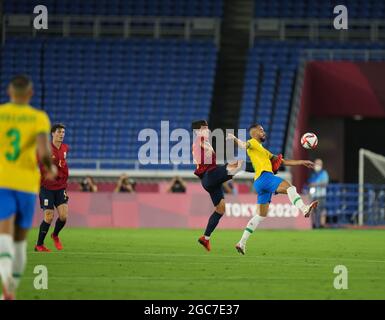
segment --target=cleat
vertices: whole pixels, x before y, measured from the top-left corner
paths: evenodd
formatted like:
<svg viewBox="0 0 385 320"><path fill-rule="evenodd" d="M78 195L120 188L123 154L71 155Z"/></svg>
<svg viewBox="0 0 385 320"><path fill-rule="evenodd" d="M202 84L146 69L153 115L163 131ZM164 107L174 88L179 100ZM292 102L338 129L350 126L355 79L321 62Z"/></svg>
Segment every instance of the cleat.
<svg viewBox="0 0 385 320"><path fill-rule="evenodd" d="M52 251L43 245L35 245L34 251L35 250L37 252L50 252Z"/></svg>
<svg viewBox="0 0 385 320"><path fill-rule="evenodd" d="M242 246L239 242L235 247L236 249L240 254L245 255L246 250L246 246L244 245Z"/></svg>
<svg viewBox="0 0 385 320"><path fill-rule="evenodd" d="M314 209L316 209L319 203L319 201L313 201L308 207L306 211L304 213L304 217L307 218L309 217Z"/></svg>
<svg viewBox="0 0 385 320"><path fill-rule="evenodd" d="M198 241L208 252L209 250L210 252L211 248L209 240L206 240L204 236L203 236L199 238Z"/></svg>
<svg viewBox="0 0 385 320"><path fill-rule="evenodd" d="M63 250L63 247L58 236L53 234L52 232L51 236L52 240L53 238L54 244L57 250Z"/></svg>

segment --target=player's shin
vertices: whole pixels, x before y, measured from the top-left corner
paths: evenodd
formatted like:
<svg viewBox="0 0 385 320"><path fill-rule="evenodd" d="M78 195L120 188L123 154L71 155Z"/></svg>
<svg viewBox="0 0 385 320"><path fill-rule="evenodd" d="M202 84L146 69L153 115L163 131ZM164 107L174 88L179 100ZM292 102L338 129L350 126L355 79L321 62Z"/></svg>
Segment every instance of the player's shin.
<svg viewBox="0 0 385 320"><path fill-rule="evenodd" d="M50 224L46 222L43 220L40 226L38 239L37 244L39 246L43 245L44 243L44 241L50 227Z"/></svg>
<svg viewBox="0 0 385 320"><path fill-rule="evenodd" d="M24 241L19 241L14 243L14 247L15 253L13 261L13 268L12 272L13 278L13 285L14 287L12 291L14 291L18 288L20 281L25 269L27 258L27 252L26 254L27 247L27 243L24 239Z"/></svg>
<svg viewBox="0 0 385 320"><path fill-rule="evenodd" d="M300 211L304 213L307 207L304 203L300 195L298 194L295 186L292 186L287 189L287 191L288 197L292 204L297 207Z"/></svg>
<svg viewBox="0 0 385 320"><path fill-rule="evenodd" d="M12 266L14 254L14 250L13 239L10 235L6 234L0 234L0 276L2 284L8 291L12 280Z"/></svg>
<svg viewBox="0 0 385 320"><path fill-rule="evenodd" d="M223 215L217 212L215 212L210 216L204 235L206 240L209 240L212 232L214 231L219 222Z"/></svg>
<svg viewBox="0 0 385 320"><path fill-rule="evenodd" d="M66 223L66 219L63 220L59 217L56 221L54 230L53 234L56 236L58 236L60 231L63 229Z"/></svg>
<svg viewBox="0 0 385 320"><path fill-rule="evenodd" d="M251 219L250 219L245 229L241 239L240 242L240 244L245 245L250 235L253 233L260 223L261 222L265 219L265 217L258 215L258 214Z"/></svg>

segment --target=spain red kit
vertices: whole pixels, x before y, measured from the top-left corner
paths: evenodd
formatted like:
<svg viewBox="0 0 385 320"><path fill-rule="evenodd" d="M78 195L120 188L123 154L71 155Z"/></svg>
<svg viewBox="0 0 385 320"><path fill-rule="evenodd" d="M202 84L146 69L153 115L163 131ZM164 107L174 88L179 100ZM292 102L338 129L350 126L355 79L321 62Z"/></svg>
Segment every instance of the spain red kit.
<svg viewBox="0 0 385 320"><path fill-rule="evenodd" d="M39 164L42 174L41 183L41 187L50 190L58 190L67 188L67 184L69 173L68 166L66 161L69 149L68 145L62 143L60 147L58 148L51 142L52 156L52 163L56 166L58 170L58 174L54 181L48 180L44 178L44 170L43 165Z"/></svg>
<svg viewBox="0 0 385 320"><path fill-rule="evenodd" d="M197 167L194 174L201 178L205 172L213 170L217 167L216 162L216 156L215 152L210 144L202 137L198 137L193 144L193 154L194 162L196 163ZM204 148L203 144L206 144L206 148Z"/></svg>

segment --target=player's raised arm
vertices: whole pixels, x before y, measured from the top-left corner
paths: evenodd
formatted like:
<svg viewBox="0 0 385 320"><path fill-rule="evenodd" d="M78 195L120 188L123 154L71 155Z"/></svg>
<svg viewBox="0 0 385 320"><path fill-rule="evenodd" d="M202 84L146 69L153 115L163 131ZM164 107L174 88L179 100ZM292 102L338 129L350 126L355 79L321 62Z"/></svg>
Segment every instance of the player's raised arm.
<svg viewBox="0 0 385 320"><path fill-rule="evenodd" d="M229 140L233 140L240 148L244 149L248 149L250 147L250 143L249 142L245 142L239 139L232 134L228 133L227 135L227 139Z"/></svg>
<svg viewBox="0 0 385 320"><path fill-rule="evenodd" d="M283 165L290 166L296 166L303 165L309 168L313 168L314 167L314 163L312 161L308 160L297 160L283 159L282 161Z"/></svg>

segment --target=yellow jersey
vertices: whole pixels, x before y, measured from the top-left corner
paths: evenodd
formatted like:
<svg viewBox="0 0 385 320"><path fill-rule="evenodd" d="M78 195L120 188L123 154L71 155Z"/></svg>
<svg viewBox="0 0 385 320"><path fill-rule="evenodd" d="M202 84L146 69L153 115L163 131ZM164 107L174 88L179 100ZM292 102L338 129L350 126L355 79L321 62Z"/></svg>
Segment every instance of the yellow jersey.
<svg viewBox="0 0 385 320"><path fill-rule="evenodd" d="M38 193L40 186L40 174L37 159L37 135L41 133L49 134L50 130L50 122L48 116L44 111L38 110L28 105L21 105L10 103L0 105L0 188L32 193Z"/></svg>
<svg viewBox="0 0 385 320"><path fill-rule="evenodd" d="M273 154L262 146L262 144L253 138L247 141L248 144L247 153L252 163L255 172L254 181L260 176L263 171L272 172L272 165L270 160L273 156Z"/></svg>

